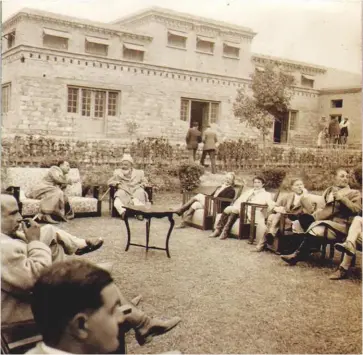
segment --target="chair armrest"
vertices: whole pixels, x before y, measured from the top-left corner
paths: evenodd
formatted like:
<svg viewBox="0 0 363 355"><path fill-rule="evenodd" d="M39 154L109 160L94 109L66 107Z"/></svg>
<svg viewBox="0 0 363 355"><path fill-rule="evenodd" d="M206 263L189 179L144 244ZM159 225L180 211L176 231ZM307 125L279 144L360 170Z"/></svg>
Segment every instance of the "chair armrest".
<svg viewBox="0 0 363 355"><path fill-rule="evenodd" d="M93 197L98 200L99 198L99 191L100 187L99 185L95 185L94 187L93 185Z"/></svg>
<svg viewBox="0 0 363 355"><path fill-rule="evenodd" d="M153 186L144 186L144 189L148 196L149 202L152 203L153 203Z"/></svg>
<svg viewBox="0 0 363 355"><path fill-rule="evenodd" d="M222 213L222 203L224 202L229 204L234 200L230 198L218 197L214 197L210 196L210 197L214 204L213 207L213 214L214 218L217 214L218 213Z"/></svg>

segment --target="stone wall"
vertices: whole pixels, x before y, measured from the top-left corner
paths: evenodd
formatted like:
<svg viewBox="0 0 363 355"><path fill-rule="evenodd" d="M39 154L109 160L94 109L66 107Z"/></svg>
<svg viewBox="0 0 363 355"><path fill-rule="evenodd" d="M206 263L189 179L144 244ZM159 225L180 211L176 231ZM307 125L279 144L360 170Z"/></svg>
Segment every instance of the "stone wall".
<svg viewBox="0 0 363 355"><path fill-rule="evenodd" d="M219 120L216 127L220 139L256 138L260 135L257 130L249 128L234 117L232 109L238 87L248 89L249 80L205 74L135 63L114 62L93 57L60 53L56 51L35 48L19 51L18 55L24 55L25 61L21 62L15 54L4 59L3 82L10 82L12 92L11 109L3 118L3 126L11 132L67 136L80 138L85 137L103 138L107 137L128 139L129 135L126 123L131 119L140 125L133 138L152 136L166 136L171 142L183 142L189 123L180 120L180 104L181 98L216 101L220 102ZM120 109L116 117L107 116L104 120L89 118L67 112L67 85L120 91ZM318 92L298 89L291 108L299 111L299 123L296 132L290 132L292 137L297 133L310 142L311 130L316 129Z"/></svg>

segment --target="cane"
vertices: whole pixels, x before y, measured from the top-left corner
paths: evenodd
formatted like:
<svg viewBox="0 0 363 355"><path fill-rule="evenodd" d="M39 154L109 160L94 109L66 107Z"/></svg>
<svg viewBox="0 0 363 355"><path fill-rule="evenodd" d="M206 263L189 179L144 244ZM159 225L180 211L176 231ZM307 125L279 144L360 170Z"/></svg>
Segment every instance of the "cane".
<svg viewBox="0 0 363 355"><path fill-rule="evenodd" d="M105 193L103 195L100 200L101 202L105 196L109 193L110 189L110 186Z"/></svg>

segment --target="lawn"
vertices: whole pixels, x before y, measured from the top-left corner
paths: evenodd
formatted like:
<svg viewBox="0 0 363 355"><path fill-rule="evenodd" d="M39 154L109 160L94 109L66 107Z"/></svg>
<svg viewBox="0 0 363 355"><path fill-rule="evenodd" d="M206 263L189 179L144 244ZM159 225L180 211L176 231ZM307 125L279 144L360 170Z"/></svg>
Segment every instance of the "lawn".
<svg viewBox="0 0 363 355"><path fill-rule="evenodd" d="M318 257L291 267L283 263L278 256L270 252L258 253L253 252L254 248L244 240L229 239L224 241L208 238L209 231L202 231L192 228L174 229L170 242L171 260L164 251L150 250L147 256L144 249L132 246L125 252L126 237L124 223L119 219L108 217L108 207L105 203L102 218L80 218L63 225L66 230L83 237L99 236L104 238L105 244L100 250L82 257L94 262L114 262L113 275L117 284L127 297L131 298L141 293L143 297L140 307L150 315L170 317L176 315L182 317L182 323L170 333L156 338L150 343L142 347L138 345L131 332L127 337L128 353L159 353L177 349L184 353L313 353L338 353L345 354L362 352L362 307L360 274L361 262L350 280L330 281L328 277L336 265L318 263ZM151 241L153 245L163 246L168 225L167 220L153 220L151 227ZM145 242L145 223L132 219L131 228L136 241ZM156 195L156 204L179 205L180 194Z"/></svg>

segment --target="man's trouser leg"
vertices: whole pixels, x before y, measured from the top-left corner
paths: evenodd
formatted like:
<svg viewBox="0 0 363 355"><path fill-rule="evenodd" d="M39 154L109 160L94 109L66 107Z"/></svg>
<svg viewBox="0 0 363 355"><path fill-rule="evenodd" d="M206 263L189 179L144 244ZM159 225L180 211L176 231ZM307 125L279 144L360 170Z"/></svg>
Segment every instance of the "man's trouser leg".
<svg viewBox="0 0 363 355"><path fill-rule="evenodd" d="M208 151L203 150L202 152L202 156L200 162L201 165L204 166L204 162L207 152Z"/></svg>
<svg viewBox="0 0 363 355"><path fill-rule="evenodd" d="M256 248L261 248L265 246L266 242L265 234L267 229L264 217L260 211L259 215L256 211L256 221L255 219L256 227L256 236L257 244Z"/></svg>
<svg viewBox="0 0 363 355"><path fill-rule="evenodd" d="M196 148L194 149L193 150L193 162L197 161L196 160L196 156L197 148Z"/></svg>
<svg viewBox="0 0 363 355"><path fill-rule="evenodd" d="M127 305L131 308L131 312L127 314L123 317L124 321L132 328L135 330L135 335L137 340L140 345L143 345L151 341L153 336L161 335L167 332L176 326L181 320L179 317L174 317L168 320L163 320L156 318L152 318L136 307L129 301L123 295L119 290L120 301L122 306Z"/></svg>
<svg viewBox="0 0 363 355"><path fill-rule="evenodd" d="M215 174L216 172L216 167L215 154L215 150L211 150L209 151L209 155L211 162L211 170L212 174Z"/></svg>
<svg viewBox="0 0 363 355"><path fill-rule="evenodd" d="M362 217L355 217L349 229L349 231L345 242L349 242L353 245L356 250L357 246L357 243L362 244ZM345 253L343 259L342 263L339 265L342 267L347 270L348 270L351 264L353 257Z"/></svg>
<svg viewBox="0 0 363 355"><path fill-rule="evenodd" d="M194 161L194 150L192 149L188 149L188 151L189 161L192 162Z"/></svg>
<svg viewBox="0 0 363 355"><path fill-rule="evenodd" d="M57 228L51 225L46 225L40 228L40 240L44 243L49 246L52 252L52 261L59 261L64 260L65 253L66 254L70 255L75 253L79 249L83 248L87 246L85 239L79 238L72 235L63 230Z"/></svg>
<svg viewBox="0 0 363 355"><path fill-rule="evenodd" d="M120 215L120 216L125 212L125 208L122 206L129 204L131 201L131 197L129 194L122 190L119 190L115 193L117 194L114 199L114 206Z"/></svg>
<svg viewBox="0 0 363 355"><path fill-rule="evenodd" d="M270 215L269 216L267 222L267 230L266 232L271 234L275 237L279 228L279 224L281 216L281 214L279 213L274 213Z"/></svg>

